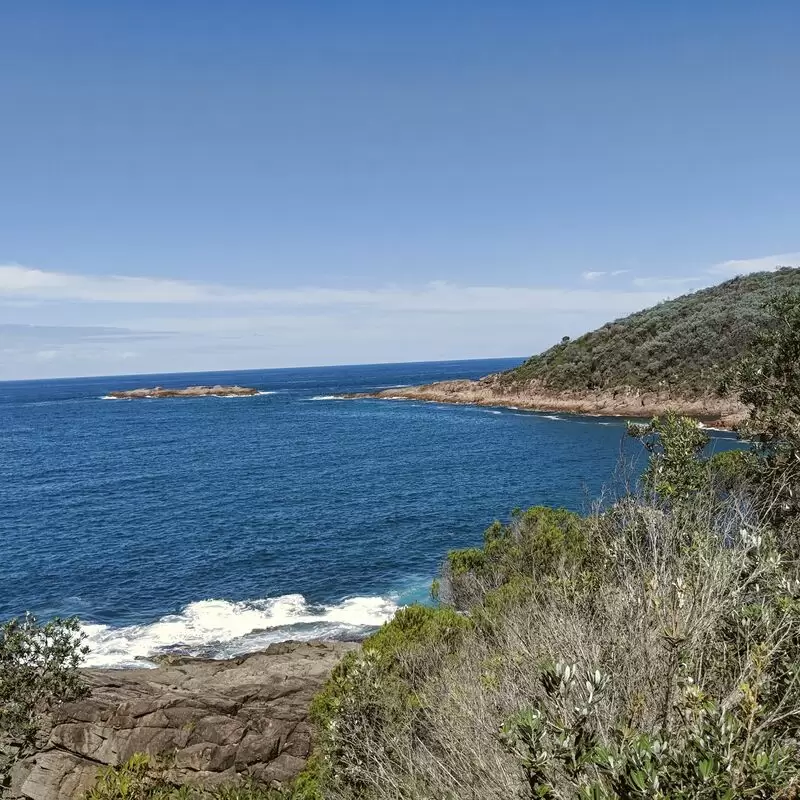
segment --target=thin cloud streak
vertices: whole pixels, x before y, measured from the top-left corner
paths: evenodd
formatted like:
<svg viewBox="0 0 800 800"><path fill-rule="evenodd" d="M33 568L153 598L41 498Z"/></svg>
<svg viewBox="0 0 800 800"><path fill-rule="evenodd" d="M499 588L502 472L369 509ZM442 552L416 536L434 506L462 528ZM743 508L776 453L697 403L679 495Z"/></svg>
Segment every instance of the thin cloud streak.
<svg viewBox="0 0 800 800"><path fill-rule="evenodd" d="M626 274L631 270L625 269L617 269L619 270L605 271L586 271L580 274L585 281L594 281L604 277L616 277L620 275Z"/></svg>
<svg viewBox="0 0 800 800"><path fill-rule="evenodd" d="M604 308L627 307L659 301L661 295L630 291L599 291L522 287L484 286L461 286L444 282L433 282L418 288L388 287L373 289L333 289L314 287L287 289L242 288L224 285L203 284L186 281L124 276L90 276L51 272L14 265L0 266L0 298L47 302L141 305L270 306L284 308L324 307L329 308L364 307L387 311L470 312L491 311L595 311Z"/></svg>
<svg viewBox="0 0 800 800"><path fill-rule="evenodd" d="M723 276L730 276L743 275L760 271L771 271L783 267L800 267L800 252L794 252L747 259L729 260L715 265L708 270L709 274Z"/></svg>
<svg viewBox="0 0 800 800"><path fill-rule="evenodd" d="M687 291L693 291L711 285L720 281L757 272L772 271L785 267L800 267L800 252L794 252L747 259L736 259L718 263L707 269L700 275L684 277L645 277L635 278L632 282L635 287L642 289L672 288Z"/></svg>

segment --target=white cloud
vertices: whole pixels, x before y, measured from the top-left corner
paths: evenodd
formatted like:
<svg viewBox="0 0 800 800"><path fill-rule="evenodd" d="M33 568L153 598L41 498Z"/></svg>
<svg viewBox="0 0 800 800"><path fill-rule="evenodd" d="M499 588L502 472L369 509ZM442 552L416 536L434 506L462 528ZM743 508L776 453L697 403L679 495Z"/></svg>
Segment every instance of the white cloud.
<svg viewBox="0 0 800 800"><path fill-rule="evenodd" d="M310 364L358 363L531 354L559 341L563 335L576 336L607 321L736 274L800 262L800 253L726 262L687 277L637 277L624 285L610 280L628 270L587 271L576 289L527 286L465 286L440 281L418 286L359 287L347 289L316 287L277 288L206 283L158 278L60 273L16 265L0 265L0 379L11 378L270 367Z"/></svg>
<svg viewBox="0 0 800 800"><path fill-rule="evenodd" d="M581 274L583 279L587 281L594 281L607 276L610 277L614 277L628 273L630 271L626 269L617 269L619 270L605 271L586 271Z"/></svg>
<svg viewBox="0 0 800 800"><path fill-rule="evenodd" d="M288 289L250 288L143 277L79 275L44 271L16 265L0 266L0 298L26 301L140 305L266 306L284 309L297 308L372 308L383 311L403 312L416 311L451 313L493 311L565 311L584 312L604 309L635 308L657 301L661 297L628 291L595 291L545 288L490 286L462 286L439 281L414 288L393 286L358 289L335 289L312 287Z"/></svg>
<svg viewBox="0 0 800 800"><path fill-rule="evenodd" d="M800 252L794 252L747 259L728 260L715 265L708 270L708 274L733 277L737 275L743 275L754 272L775 270L781 267L800 267Z"/></svg>
<svg viewBox="0 0 800 800"><path fill-rule="evenodd" d="M698 275L683 277L645 277L635 278L632 282L635 287L644 290L673 289L683 291L696 290L733 277L763 271L772 271L782 267L800 267L800 252L794 252L760 257L756 258L730 260L713 265Z"/></svg>
<svg viewBox="0 0 800 800"><path fill-rule="evenodd" d="M15 265L0 267L0 309L4 317L0 330L0 379L35 377L254 368L300 365L481 357L535 353L567 335L574 335L663 299L663 292L583 287L578 289L501 286L462 286L439 281L416 287L390 286L354 289L241 287L124 276L107 277L48 272Z"/></svg>

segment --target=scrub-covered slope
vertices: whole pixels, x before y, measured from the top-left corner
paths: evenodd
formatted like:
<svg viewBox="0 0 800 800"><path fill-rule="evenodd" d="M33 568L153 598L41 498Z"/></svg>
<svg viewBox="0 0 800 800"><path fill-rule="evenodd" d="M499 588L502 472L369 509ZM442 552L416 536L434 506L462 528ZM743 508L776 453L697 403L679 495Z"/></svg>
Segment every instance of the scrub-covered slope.
<svg viewBox="0 0 800 800"><path fill-rule="evenodd" d="M746 351L760 327L766 324L768 317L767 301L781 293L800 291L800 269L787 268L772 272L763 272L737 278L660 304L605 325L574 340L566 339L514 369L476 381L449 381L422 386L387 390L370 396L382 398L400 398L494 406L510 406L541 411L643 417L659 415L670 409L715 424L734 427L741 419L744 411L735 398L719 398L716 390L724 370Z"/></svg>

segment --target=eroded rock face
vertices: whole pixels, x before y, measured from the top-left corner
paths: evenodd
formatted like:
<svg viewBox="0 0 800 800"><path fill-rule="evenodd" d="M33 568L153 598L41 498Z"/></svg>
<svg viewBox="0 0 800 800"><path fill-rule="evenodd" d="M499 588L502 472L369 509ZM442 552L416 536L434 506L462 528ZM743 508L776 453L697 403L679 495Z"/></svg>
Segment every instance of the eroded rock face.
<svg viewBox="0 0 800 800"><path fill-rule="evenodd" d="M312 730L308 718L310 702L342 655L358 644L310 642L273 644L267 651L229 661L176 659L155 669L86 671L91 693L85 698L58 708L48 742L42 751L17 764L13 769L10 797L37 800L73 800L93 785L100 765L120 765L137 752L167 758L169 778L179 784L220 784L245 776L271 784L288 781L300 772L309 753Z"/></svg>

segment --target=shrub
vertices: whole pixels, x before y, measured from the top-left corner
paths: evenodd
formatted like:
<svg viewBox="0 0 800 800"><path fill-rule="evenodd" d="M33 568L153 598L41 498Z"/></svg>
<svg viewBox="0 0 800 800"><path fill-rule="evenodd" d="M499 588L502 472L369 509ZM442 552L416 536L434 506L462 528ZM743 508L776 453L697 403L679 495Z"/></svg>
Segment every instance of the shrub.
<svg viewBox="0 0 800 800"><path fill-rule="evenodd" d="M420 694L429 675L438 672L459 648L472 625L469 619L450 608L413 605L399 610L393 619L365 641L361 650L348 654L336 668L312 706L312 714L319 728L318 748L300 782L307 793L302 800L325 796L337 787L356 796L367 791L374 777L364 771L365 758L391 758L393 736L415 721L417 712L426 702ZM360 747L353 747L354 740L366 747L367 755L362 756ZM374 743L376 756L368 754Z"/></svg>
<svg viewBox="0 0 800 800"><path fill-rule="evenodd" d="M76 699L84 694L86 690L79 673L79 665L89 648L82 646L83 637L76 619L55 619L43 624L30 614L22 618L10 620L0 628L0 788L6 783L8 770L15 759L26 755L36 748L40 734L49 713L60 703Z"/></svg>
<svg viewBox="0 0 800 800"><path fill-rule="evenodd" d="M722 495L729 495L734 492L742 495L752 491L758 466L757 459L752 451L733 449L714 454L709 460L713 488Z"/></svg>
<svg viewBox="0 0 800 800"><path fill-rule="evenodd" d="M650 457L643 476L643 485L648 491L665 500L684 499L697 492L707 485L708 475L702 455L709 442L708 434L697 426L697 422L670 411L662 417L656 417L648 424L628 423L627 433L642 442Z"/></svg>
<svg viewBox="0 0 800 800"><path fill-rule="evenodd" d="M323 767L317 786L325 800L505 799L515 797L603 800L614 798L787 798L800 796L800 583L796 565L781 548L781 540L740 479L747 455L702 462L696 427L676 417L652 426L651 467L660 489L633 495L585 519L561 510L533 509L487 529L483 548L452 553L447 564L451 596L476 598L467 622L450 639L438 633L448 610L416 611L385 628L374 651L368 647L343 670L317 754ZM730 473L739 477L719 488Z"/></svg>
<svg viewBox="0 0 800 800"><path fill-rule="evenodd" d="M444 566L439 596L442 601L464 611L485 602L488 595L506 585L531 579L543 581L567 562L577 569L587 565L592 555L586 529L587 522L577 514L564 509L552 509L539 506L523 511L514 511L509 524L494 523L484 533L484 547L451 551Z"/></svg>
<svg viewBox="0 0 800 800"><path fill-rule="evenodd" d="M243 782L219 786L209 789L187 786L176 786L169 781L163 764L145 754L136 754L119 767L108 767L101 770L95 786L83 795L83 800L304 800L288 790L273 789Z"/></svg>
<svg viewBox="0 0 800 800"><path fill-rule="evenodd" d="M775 298L768 305L769 319L757 337L749 353L729 370L721 386L723 393L736 393L749 410L749 416L741 432L753 442L752 478L759 487L762 500L769 509L773 523L788 529L787 541L795 540L800 524L800 368L800 292L787 292ZM800 552L795 541L795 553Z"/></svg>
<svg viewBox="0 0 800 800"><path fill-rule="evenodd" d="M147 754L135 754L126 762L118 767L109 767L101 769L95 786L85 794L84 800L165 800L171 795L176 798L187 795L188 790L180 792L177 788L166 782L161 771Z"/></svg>

